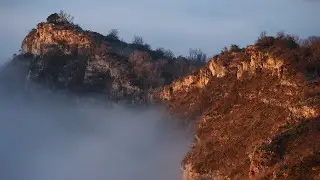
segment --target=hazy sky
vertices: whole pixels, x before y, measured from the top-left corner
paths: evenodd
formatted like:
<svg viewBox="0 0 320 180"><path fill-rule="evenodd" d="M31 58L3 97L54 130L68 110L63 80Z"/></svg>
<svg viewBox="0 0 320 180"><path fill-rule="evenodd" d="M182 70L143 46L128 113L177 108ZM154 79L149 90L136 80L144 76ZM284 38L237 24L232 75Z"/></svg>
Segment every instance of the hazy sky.
<svg viewBox="0 0 320 180"><path fill-rule="evenodd" d="M93 0L89 1L81 0L57 0L53 1L45 0L30 0L26 1L10 0L0 2L0 57L8 57L13 53L19 51L21 42L30 29L34 28L37 23L45 20L48 15L61 9L71 14L75 17L75 22L84 28L99 32L105 35L112 28L119 29L121 38L129 42L135 34L143 36L145 41L150 44L152 48L163 47L172 49L177 54L185 54L189 48L199 48L211 55L220 51L223 47L232 43L243 45L251 43L259 36L260 32L265 30L270 34L274 34L279 31L285 31L299 36L320 35L320 25L317 20L320 14L320 0L207 0L163 0L159 1L141 0Z"/></svg>

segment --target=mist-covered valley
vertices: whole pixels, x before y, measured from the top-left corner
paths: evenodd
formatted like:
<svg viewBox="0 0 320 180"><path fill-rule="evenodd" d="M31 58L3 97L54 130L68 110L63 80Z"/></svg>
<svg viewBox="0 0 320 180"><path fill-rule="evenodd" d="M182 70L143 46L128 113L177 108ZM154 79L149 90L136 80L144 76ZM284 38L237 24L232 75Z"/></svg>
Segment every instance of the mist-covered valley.
<svg viewBox="0 0 320 180"><path fill-rule="evenodd" d="M154 106L150 107L127 107L126 105L93 101L91 97L81 98L61 92L52 92L40 86L27 81L24 70L17 65L7 63L1 67L0 78L0 168L1 179L8 180L102 180L129 180L133 179L144 180L180 179L180 163L189 147L191 133L180 127L176 121L163 108Z"/></svg>

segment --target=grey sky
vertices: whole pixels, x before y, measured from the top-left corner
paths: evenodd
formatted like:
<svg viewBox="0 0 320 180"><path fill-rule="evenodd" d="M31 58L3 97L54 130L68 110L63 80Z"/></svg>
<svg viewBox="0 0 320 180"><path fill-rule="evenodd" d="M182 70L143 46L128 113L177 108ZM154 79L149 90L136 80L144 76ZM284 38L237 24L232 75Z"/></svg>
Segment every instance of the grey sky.
<svg viewBox="0 0 320 180"><path fill-rule="evenodd" d="M283 31L304 37L311 35L320 35L320 24L316 21L320 14L320 0L216 0L202 0L198 1L184 0L163 0L159 1L137 0L119 0L115 1L107 0L93 0L89 1L79 0L57 0L53 1L45 0L34 0L24 1L12 0L5 2L0 2L0 57L10 57L11 54L19 50L21 42L30 29L34 28L38 22L44 21L49 14L56 12L62 9L71 14L75 17L75 22L84 28L106 34L110 29L114 28L119 29L121 37L126 41L130 41L134 35L138 35L143 36L145 41L150 44L152 48L164 47L169 48L177 54L186 54L189 48L199 48L211 55L220 51L223 47L232 43L242 45L246 45L253 42L259 35L261 31L266 31L270 34L274 34L279 31Z"/></svg>

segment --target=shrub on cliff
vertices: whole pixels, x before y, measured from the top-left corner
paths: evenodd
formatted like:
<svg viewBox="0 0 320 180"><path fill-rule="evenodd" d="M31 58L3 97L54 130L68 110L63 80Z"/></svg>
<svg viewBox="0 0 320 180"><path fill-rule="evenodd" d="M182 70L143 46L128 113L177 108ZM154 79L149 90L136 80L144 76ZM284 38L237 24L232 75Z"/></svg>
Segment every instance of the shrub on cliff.
<svg viewBox="0 0 320 180"><path fill-rule="evenodd" d="M115 29L111 29L106 37L107 40L110 41L119 41L119 30Z"/></svg>
<svg viewBox="0 0 320 180"><path fill-rule="evenodd" d="M238 45L234 44L233 43L230 47L230 51L233 52L240 52L241 50L241 49Z"/></svg>
<svg viewBox="0 0 320 180"><path fill-rule="evenodd" d="M55 24L59 21L60 17L57 13L54 13L50 15L47 17L47 22L50 23L54 23Z"/></svg>
<svg viewBox="0 0 320 180"><path fill-rule="evenodd" d="M267 48L273 45L275 40L276 39L272 36L267 36L266 32L262 32L260 35L260 37L256 40L255 45L256 45L262 49Z"/></svg>
<svg viewBox="0 0 320 180"><path fill-rule="evenodd" d="M286 34L283 32L278 32L276 36L275 37L271 36L267 36L267 35L264 31L257 40L255 44L257 46L261 49L259 50L267 50L270 48L276 48L281 49L279 48L286 49L294 49L299 47L298 41L297 37L287 34Z"/></svg>
<svg viewBox="0 0 320 180"><path fill-rule="evenodd" d="M69 14L68 14L61 10L59 13L54 13L48 16L47 21L48 23L59 24L73 24L74 17Z"/></svg>

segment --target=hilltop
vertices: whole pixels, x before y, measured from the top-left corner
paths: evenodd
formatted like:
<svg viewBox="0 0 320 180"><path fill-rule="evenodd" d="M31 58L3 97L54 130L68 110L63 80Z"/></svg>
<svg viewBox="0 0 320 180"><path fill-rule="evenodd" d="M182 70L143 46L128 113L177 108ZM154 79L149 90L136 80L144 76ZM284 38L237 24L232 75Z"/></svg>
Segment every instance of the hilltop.
<svg viewBox="0 0 320 180"><path fill-rule="evenodd" d="M312 37L302 41L295 37L281 33L274 37L262 34L254 44L241 48L235 45L225 49L219 54L210 58L208 62L191 60L183 57L175 57L161 50L152 50L139 38L133 43L127 43L119 40L114 32L106 36L91 31L87 31L69 21L67 16L59 14L53 14L48 17L46 22L39 23L23 40L21 54L14 58L13 62L25 62L28 79L52 88L68 89L76 93L94 92L103 94L114 100L125 99L136 102L149 102L154 100L166 105L169 111L174 115L187 121L196 122L196 126L194 142L182 163L182 167L185 180L220 179L320 179L320 38Z"/></svg>
<svg viewBox="0 0 320 180"><path fill-rule="evenodd" d="M211 179L320 179L320 117L320 38L312 37L299 43L297 38L280 33L277 37L262 35L255 44L241 49L235 46L225 50L211 59L207 64L198 71L175 81L170 85L166 87L158 94L158 98L164 101L172 113L184 118L198 119L193 146L182 162L184 178L188 180Z"/></svg>
<svg viewBox="0 0 320 180"><path fill-rule="evenodd" d="M142 37L136 37L132 43L127 43L120 40L115 29L105 36L95 32L84 30L70 20L70 16L62 12L59 14L55 13L50 15L45 22L39 23L36 28L31 30L29 34L24 39L21 46L21 54L15 59L27 59L29 72L28 78L46 85L53 88L63 88L77 92L92 92L106 94L110 99L117 100L131 100L137 102L144 102L151 98L150 90L169 84L175 79L184 75L196 69L205 63L200 59L201 61L190 60L184 57L174 57L171 51L162 49L152 50L148 45L144 43Z"/></svg>

